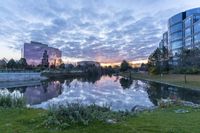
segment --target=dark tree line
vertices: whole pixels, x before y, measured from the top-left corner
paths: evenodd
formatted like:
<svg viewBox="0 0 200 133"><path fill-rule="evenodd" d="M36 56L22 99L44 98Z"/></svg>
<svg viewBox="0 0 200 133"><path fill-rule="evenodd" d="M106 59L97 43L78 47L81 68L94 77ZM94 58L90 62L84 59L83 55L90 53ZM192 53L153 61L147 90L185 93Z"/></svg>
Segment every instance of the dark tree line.
<svg viewBox="0 0 200 133"><path fill-rule="evenodd" d="M200 67L200 50L199 48L196 48L192 49L183 49L182 52L177 56L180 57L180 61L179 59L178 64L180 67Z"/></svg>
<svg viewBox="0 0 200 133"><path fill-rule="evenodd" d="M16 61L14 59L10 59L7 63L5 60L1 60L1 69L25 69L29 66L28 65L25 58L21 58L20 60Z"/></svg>
<svg viewBox="0 0 200 133"><path fill-rule="evenodd" d="M171 61L168 54L169 54L167 48L163 47L163 49L161 49L157 48L149 57L148 62L148 69L149 73L157 74L164 73L168 73L169 71L173 73L186 74L195 74L200 73L200 50L199 48L185 49L180 50L175 56L176 60L173 65L169 65L170 60Z"/></svg>

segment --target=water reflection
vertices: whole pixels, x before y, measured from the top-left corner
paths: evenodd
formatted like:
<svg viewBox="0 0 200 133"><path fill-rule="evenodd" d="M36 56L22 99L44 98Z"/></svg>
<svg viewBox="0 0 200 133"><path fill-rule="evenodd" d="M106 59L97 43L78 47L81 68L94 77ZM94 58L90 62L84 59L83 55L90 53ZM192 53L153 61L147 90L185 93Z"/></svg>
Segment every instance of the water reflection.
<svg viewBox="0 0 200 133"><path fill-rule="evenodd" d="M15 90L17 90L21 93L23 93L26 99L27 104L33 105L34 107L43 108L47 108L51 104L62 104L67 102L69 103L76 102L80 102L84 104L91 104L95 103L99 105L109 104L113 110L130 110L136 105L144 106L148 107L152 106L157 105L159 99L168 99L166 98L174 99L178 99L195 103L200 104L200 91L196 90L192 90L174 87L166 85L156 83L152 82L146 82L138 80L132 80L124 78L117 76L104 76L100 77L99 76L95 77L86 77L71 79L73 78L65 79L61 79L53 81L47 81L43 82L39 85L14 88L7 88L11 94Z"/></svg>
<svg viewBox="0 0 200 133"><path fill-rule="evenodd" d="M82 82L76 79L71 82L70 85L63 84L63 90L62 94L57 97L54 98L33 107L42 108L48 108L50 104L51 105L53 104L57 105L66 103L70 103L79 102L87 105L95 103L96 104L102 106L106 104L110 105L112 110L131 110L134 106L138 105L148 107L154 106L153 105L148 96L148 94L146 90L146 84L140 81L134 82L129 86L129 89L123 89L121 85L119 79L116 83L116 77L110 77L104 76L99 80L95 82L95 84L88 82Z"/></svg>
<svg viewBox="0 0 200 133"><path fill-rule="evenodd" d="M162 98L162 99L166 99L168 98L176 100L180 100L192 102L196 104L200 104L200 91L198 90L194 90L182 88L166 85L153 82L148 82L149 87L148 87L147 91L149 95L149 97L154 104L155 105L157 105L158 100Z"/></svg>
<svg viewBox="0 0 200 133"><path fill-rule="evenodd" d="M24 95L25 99L26 99L26 103L32 105L36 104L40 104L41 102L46 101L54 97L56 97L61 94L62 90L62 86L60 82L58 81L52 81L50 82L42 82L41 85L33 86L24 87L12 88L8 88L9 92L11 93L16 90L17 90Z"/></svg>
<svg viewBox="0 0 200 133"><path fill-rule="evenodd" d="M45 82L41 84L43 85L37 86L27 87L25 92L24 95L27 100L27 103L32 105L34 104L38 104L44 101L46 101L54 97L56 97L61 94L62 90L62 87L59 81L54 81L52 82Z"/></svg>
<svg viewBox="0 0 200 133"><path fill-rule="evenodd" d="M121 78L120 81L120 83L123 89L127 89L130 88L131 84L132 86L133 80L126 78Z"/></svg>

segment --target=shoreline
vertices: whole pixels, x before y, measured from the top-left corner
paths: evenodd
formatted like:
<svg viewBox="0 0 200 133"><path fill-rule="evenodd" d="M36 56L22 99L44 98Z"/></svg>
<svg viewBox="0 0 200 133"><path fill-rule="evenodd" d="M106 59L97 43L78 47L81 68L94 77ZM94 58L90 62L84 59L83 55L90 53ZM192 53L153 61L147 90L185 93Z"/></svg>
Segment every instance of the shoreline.
<svg viewBox="0 0 200 133"><path fill-rule="evenodd" d="M140 73L131 73L131 77L132 79L136 79L146 81L158 83L167 85L176 87L181 88L193 90L200 90L200 86L196 85L192 85L189 83L181 83L184 81L179 81L171 83L173 82L171 81L163 81L165 80L164 78L166 75L162 77L159 77L161 79L157 79L158 77L159 76L153 76ZM124 77L128 77L130 76L129 73L121 73L120 75ZM191 82L197 82L195 81L188 81ZM182 76L184 75L180 75L178 76ZM200 79L199 77L199 81L200 83ZM193 75L196 76L198 75ZM184 85L179 85L182 84ZM169 76L168 74L167 76ZM171 76L173 76L172 74ZM191 76L190 74L189 76Z"/></svg>
<svg viewBox="0 0 200 133"><path fill-rule="evenodd" d="M18 81L22 81L37 80L41 80L48 79L40 74L42 73L32 73L34 72L29 73L21 72L6 72L4 73L0 73L0 83L3 82L7 82Z"/></svg>
<svg viewBox="0 0 200 133"><path fill-rule="evenodd" d="M43 76L41 76L41 73L36 72L38 73L30 72L32 73L22 72L2 72L4 73L0 73L0 86L1 90L3 88L10 88L19 87L30 86L39 85L42 83L40 82L47 79L49 79Z"/></svg>
<svg viewBox="0 0 200 133"><path fill-rule="evenodd" d="M35 86L40 85L42 80L28 80L24 81L10 81L0 82L0 89L7 88L15 88L29 86Z"/></svg>

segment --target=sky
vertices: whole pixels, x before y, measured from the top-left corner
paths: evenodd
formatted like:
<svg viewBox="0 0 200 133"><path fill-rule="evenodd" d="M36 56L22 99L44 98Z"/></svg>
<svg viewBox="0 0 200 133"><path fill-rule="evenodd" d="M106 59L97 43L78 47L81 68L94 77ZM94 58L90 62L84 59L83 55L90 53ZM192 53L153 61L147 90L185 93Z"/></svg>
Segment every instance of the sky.
<svg viewBox="0 0 200 133"><path fill-rule="evenodd" d="M178 13L191 8L200 7L200 0L36 0L0 0L0 59L4 57L10 59L10 58L19 59L21 56L21 49L25 42L36 41L44 43L62 50L63 58L64 62L74 62L82 60L92 60L104 63L115 63L120 62L124 59L130 61L137 61L146 60L152 51L154 51L158 45L163 33L167 30L167 22L170 17Z"/></svg>

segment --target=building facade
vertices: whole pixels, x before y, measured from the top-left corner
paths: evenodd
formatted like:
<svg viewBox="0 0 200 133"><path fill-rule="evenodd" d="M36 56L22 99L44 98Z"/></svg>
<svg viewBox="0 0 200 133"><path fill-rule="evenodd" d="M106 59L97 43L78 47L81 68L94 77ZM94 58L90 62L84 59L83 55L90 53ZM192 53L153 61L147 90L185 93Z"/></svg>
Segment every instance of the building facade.
<svg viewBox="0 0 200 133"><path fill-rule="evenodd" d="M30 43L24 43L23 53L22 57L25 58L28 64L28 65L32 65L35 66L40 65L42 64L43 56L45 51L47 52L49 65L53 65L58 66L60 65L62 61L61 59L62 53L59 49L50 47L48 47L48 45L40 43L41 42L35 42L31 41Z"/></svg>
<svg viewBox="0 0 200 133"><path fill-rule="evenodd" d="M162 38L159 44L159 48L162 49L164 47L168 49L169 49L168 35L168 34L167 30L164 34L163 32Z"/></svg>
<svg viewBox="0 0 200 133"><path fill-rule="evenodd" d="M191 49L196 47L200 48L200 8L195 8L177 14L168 19L168 31L164 33L162 38L159 44L159 48L162 48L164 45L167 49L168 48L170 62L172 62L173 65L176 65L178 62L179 57L178 56L182 50L183 49Z"/></svg>

